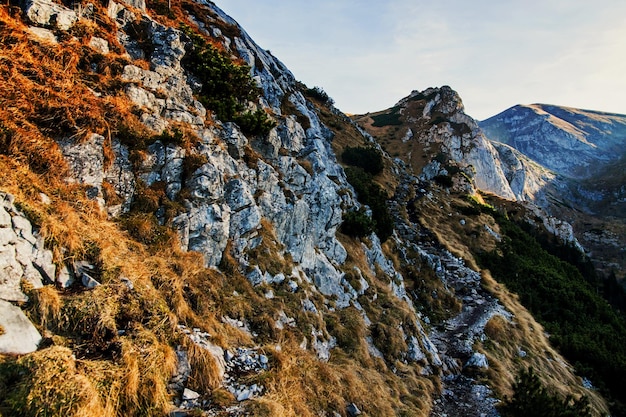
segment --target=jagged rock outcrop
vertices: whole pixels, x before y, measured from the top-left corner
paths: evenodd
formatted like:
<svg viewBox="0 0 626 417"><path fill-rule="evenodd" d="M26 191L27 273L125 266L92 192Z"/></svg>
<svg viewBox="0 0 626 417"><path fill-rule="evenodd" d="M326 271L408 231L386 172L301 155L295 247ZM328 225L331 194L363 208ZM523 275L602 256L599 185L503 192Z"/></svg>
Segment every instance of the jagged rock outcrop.
<svg viewBox="0 0 626 417"><path fill-rule="evenodd" d="M14 205L14 199L12 195L0 192L0 330L0 354L24 354L36 351L42 337L20 308L10 303L15 302L25 303L28 299L22 288L23 284L29 285L33 288L41 288L44 283L52 283L55 279L56 266L52 261L52 253L44 248L43 239L33 230L30 222Z"/></svg>
<svg viewBox="0 0 626 417"><path fill-rule="evenodd" d="M461 99L457 93L448 86L420 91L414 91L408 96L401 100L391 109L380 112L355 117L356 121L364 126L370 134L386 137L394 143L392 153L397 153L423 180L431 180L436 177L450 175L451 163L456 170L461 169L474 183L477 188L508 198L515 198L515 193L507 179L497 151L482 133L475 120L465 114ZM385 131L398 126L403 127L392 134Z"/></svg>

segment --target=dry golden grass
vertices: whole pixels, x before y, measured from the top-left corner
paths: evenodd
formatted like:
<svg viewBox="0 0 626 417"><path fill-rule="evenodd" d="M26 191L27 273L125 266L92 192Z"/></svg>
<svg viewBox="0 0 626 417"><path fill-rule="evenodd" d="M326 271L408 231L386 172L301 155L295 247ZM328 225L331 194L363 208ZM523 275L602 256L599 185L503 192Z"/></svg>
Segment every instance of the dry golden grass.
<svg viewBox="0 0 626 417"><path fill-rule="evenodd" d="M188 384L189 388L198 392L204 392L208 393L219 387L221 382L220 378L218 365L212 354L192 341L187 336L183 340L182 346L185 348L192 371L189 377Z"/></svg>
<svg viewBox="0 0 626 417"><path fill-rule="evenodd" d="M576 399L583 394L589 398L592 408L603 415L608 414L608 408L604 399L595 391L582 388L580 379L574 374L574 370L551 345L545 333L543 328L521 304L516 295L512 294L501 284L495 281L488 271L482 271L483 285L500 300L505 307L514 315L512 323L508 323L502 317L496 316L488 322L485 332L489 338L483 348L488 358L491 368L487 374L492 387L501 395L512 396L511 387L519 370L532 367L540 377L545 385L563 397L573 394ZM518 349L522 349L527 352L527 357L520 358Z"/></svg>
<svg viewBox="0 0 626 417"><path fill-rule="evenodd" d="M279 412L281 416L315 416L333 411L344 415L346 406L353 402L369 416L411 415L416 417L427 416L430 410L431 396L434 388L430 380L417 375L414 368L400 365L397 375L386 369L383 363L375 367L364 367L348 359L327 363L320 362L311 352L301 350L295 343L282 343L280 352L273 351L272 355L275 366L270 375L264 382L268 390L262 402L257 403L259 408Z"/></svg>
<svg viewBox="0 0 626 417"><path fill-rule="evenodd" d="M53 286L45 286L39 289L31 291L29 294L32 298L32 302L34 306L35 311L33 315L37 318L33 321L38 322L41 329L46 330L49 321L53 322L57 322L59 318L61 310L62 302L57 289Z"/></svg>
<svg viewBox="0 0 626 417"><path fill-rule="evenodd" d="M3 373L13 375L16 386L11 387L10 391L2 393L6 404L10 404L9 412L24 415L62 415L82 417L95 416L106 416L102 400L95 386L77 367L77 363L71 350L66 348L54 346L20 358L13 362L0 363ZM10 387L1 387L3 391Z"/></svg>

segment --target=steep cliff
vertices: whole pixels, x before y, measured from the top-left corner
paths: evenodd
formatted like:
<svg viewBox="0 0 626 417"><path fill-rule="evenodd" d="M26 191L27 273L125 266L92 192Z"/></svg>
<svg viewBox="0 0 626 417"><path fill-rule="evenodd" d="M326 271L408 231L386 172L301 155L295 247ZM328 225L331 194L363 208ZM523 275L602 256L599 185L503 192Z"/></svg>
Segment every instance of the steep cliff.
<svg viewBox="0 0 626 417"><path fill-rule="evenodd" d="M499 152L481 135L472 119L463 114L459 98L449 87L413 94L387 116L404 114L403 108L419 107L420 141L407 139L411 161L424 161L423 175L416 175L401 162L381 153L377 143L333 106L327 96L298 82L280 61L254 43L241 27L211 2L149 2L62 4L39 0L0 8L1 72L6 83L0 94L0 186L4 202L0 214L0 254L2 259L0 344L7 355L0 359L0 413L13 415L132 415L381 415L444 415L456 412L497 415L496 402L510 392L517 370L530 366L540 371L543 381L561 394L588 395L596 415L607 409L599 393L583 387L581 379L550 345L541 328L514 297L477 266L466 233L477 233L482 249L495 248L500 238L494 216L479 212L467 197L477 187L512 198L516 195L496 157ZM377 193L393 221L392 234L347 233L348 218L358 226L377 224L378 207L367 207L336 156L345 147L377 148L385 169L366 184L390 185ZM17 316L34 340L21 350L12 350ZM447 175L455 182L452 194L446 185Z"/></svg>

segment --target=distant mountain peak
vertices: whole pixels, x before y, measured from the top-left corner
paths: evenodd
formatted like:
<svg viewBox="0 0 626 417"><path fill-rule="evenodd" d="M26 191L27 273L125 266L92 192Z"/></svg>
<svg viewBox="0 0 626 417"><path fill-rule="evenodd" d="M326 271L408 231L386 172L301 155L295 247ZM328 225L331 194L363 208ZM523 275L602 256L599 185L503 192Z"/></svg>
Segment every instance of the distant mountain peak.
<svg viewBox="0 0 626 417"><path fill-rule="evenodd" d="M614 114L546 104L532 104L530 105L517 105L479 123L481 128L489 139L512 146L526 156L559 174L572 178L587 178L593 175L599 167L598 162L607 163L621 156L626 142L626 115Z"/></svg>

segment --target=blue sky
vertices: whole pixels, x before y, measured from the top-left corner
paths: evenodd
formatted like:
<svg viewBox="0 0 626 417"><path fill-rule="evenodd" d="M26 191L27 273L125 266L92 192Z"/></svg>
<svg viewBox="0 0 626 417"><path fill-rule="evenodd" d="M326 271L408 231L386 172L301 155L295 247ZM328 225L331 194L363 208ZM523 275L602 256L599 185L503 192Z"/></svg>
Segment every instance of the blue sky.
<svg viewBox="0 0 626 417"><path fill-rule="evenodd" d="M521 1L467 0L217 0L216 4L237 21L262 48L268 49L294 73L295 77L309 86L321 86L335 101L336 107L347 113L363 113L388 108L412 91L448 84L461 95L468 114L477 119L485 119L516 104L546 103L626 114L626 0L525 0Z"/></svg>

